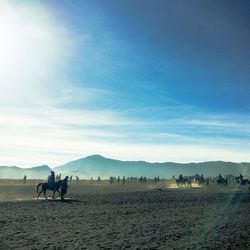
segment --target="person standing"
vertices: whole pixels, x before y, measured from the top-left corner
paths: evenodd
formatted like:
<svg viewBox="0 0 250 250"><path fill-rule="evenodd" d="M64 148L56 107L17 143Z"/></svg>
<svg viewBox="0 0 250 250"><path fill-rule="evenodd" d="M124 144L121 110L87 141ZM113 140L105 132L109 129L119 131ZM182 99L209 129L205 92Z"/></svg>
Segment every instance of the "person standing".
<svg viewBox="0 0 250 250"><path fill-rule="evenodd" d="M25 174L23 178L23 183L26 184L27 176Z"/></svg>

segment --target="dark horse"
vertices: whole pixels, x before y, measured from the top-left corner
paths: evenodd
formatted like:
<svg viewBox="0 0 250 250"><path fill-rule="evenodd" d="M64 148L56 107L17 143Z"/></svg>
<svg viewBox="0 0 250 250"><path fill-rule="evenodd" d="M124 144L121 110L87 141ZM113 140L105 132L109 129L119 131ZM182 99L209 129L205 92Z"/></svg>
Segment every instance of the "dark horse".
<svg viewBox="0 0 250 250"><path fill-rule="evenodd" d="M228 179L226 178L220 177L222 178L218 178L217 181L217 185L221 186L228 187Z"/></svg>
<svg viewBox="0 0 250 250"><path fill-rule="evenodd" d="M240 183L239 181L240 186L246 186L248 183L250 186L250 180L246 179L240 179Z"/></svg>
<svg viewBox="0 0 250 250"><path fill-rule="evenodd" d="M47 182L43 183L39 183L37 186L37 192L38 194L38 190L40 186L42 186L42 190L39 193L37 197L37 200L42 192L43 192L44 195L47 200L46 191L49 190L53 191L53 200L54 198L55 192L58 192L60 196L60 193L59 188L62 186L63 180L60 180L55 182L54 186L53 186L49 183Z"/></svg>
<svg viewBox="0 0 250 250"><path fill-rule="evenodd" d="M176 183L178 186L179 187L181 183L182 187L183 185L186 186L187 184L188 187L192 187L192 179L188 177L184 177L184 179L182 176L180 177L177 179L176 178Z"/></svg>

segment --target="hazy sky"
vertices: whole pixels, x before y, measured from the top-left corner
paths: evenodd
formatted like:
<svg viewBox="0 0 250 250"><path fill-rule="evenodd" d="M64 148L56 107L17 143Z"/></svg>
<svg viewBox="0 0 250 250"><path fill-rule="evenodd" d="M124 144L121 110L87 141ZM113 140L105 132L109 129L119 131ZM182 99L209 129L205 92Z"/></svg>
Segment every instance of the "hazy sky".
<svg viewBox="0 0 250 250"><path fill-rule="evenodd" d="M127 160L168 161L184 162L213 160L250 161L250 28L250 2L246 0L233 1L229 0L134 0L30 1L3 1L0 6L0 165L16 165L24 167L45 164L56 166L69 161L92 154L100 154L109 157Z"/></svg>

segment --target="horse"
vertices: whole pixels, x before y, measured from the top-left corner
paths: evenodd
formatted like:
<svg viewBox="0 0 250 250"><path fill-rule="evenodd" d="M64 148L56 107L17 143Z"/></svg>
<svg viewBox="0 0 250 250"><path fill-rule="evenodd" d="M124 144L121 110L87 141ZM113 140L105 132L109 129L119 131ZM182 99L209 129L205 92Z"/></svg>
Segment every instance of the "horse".
<svg viewBox="0 0 250 250"><path fill-rule="evenodd" d="M236 183L240 184L240 183L244 178L244 176L240 174L240 176L238 176L234 177L234 179Z"/></svg>
<svg viewBox="0 0 250 250"><path fill-rule="evenodd" d="M250 186L250 180L246 179L241 179L239 183L241 187L242 186L246 186L248 183Z"/></svg>
<svg viewBox="0 0 250 250"><path fill-rule="evenodd" d="M176 178L176 183L178 186L178 188L181 183L182 186L187 184L187 186L192 187L192 182L191 178L182 177L177 179Z"/></svg>
<svg viewBox="0 0 250 250"><path fill-rule="evenodd" d="M205 180L202 174L198 179L197 182L199 186L204 185L205 185Z"/></svg>
<svg viewBox="0 0 250 250"><path fill-rule="evenodd" d="M59 180L54 183L54 186L50 185L52 184L48 182L43 183L39 183L37 186L37 192L38 194L38 190L40 186L42 186L42 190L39 193L37 197L37 200L42 192L43 192L44 195L47 200L46 191L49 190L54 191L53 194L53 200L54 198L55 192L58 192L60 196L60 192L59 189L61 186L63 182L63 180Z"/></svg>
<svg viewBox="0 0 250 250"><path fill-rule="evenodd" d="M222 185L226 187L228 187L228 179L226 178L222 178L224 177L217 179L217 185L221 186Z"/></svg>

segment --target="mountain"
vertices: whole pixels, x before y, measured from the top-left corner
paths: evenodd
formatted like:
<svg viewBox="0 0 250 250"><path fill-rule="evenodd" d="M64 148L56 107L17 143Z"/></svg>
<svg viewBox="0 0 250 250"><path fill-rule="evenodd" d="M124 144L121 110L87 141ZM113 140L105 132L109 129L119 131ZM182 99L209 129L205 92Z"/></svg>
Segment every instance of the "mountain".
<svg viewBox="0 0 250 250"><path fill-rule="evenodd" d="M138 177L142 176L151 177L159 176L162 178L170 178L174 175L176 176L182 173L184 175L194 175L198 173L207 176L218 176L220 173L224 175L229 174L237 175L242 174L246 176L250 176L250 163L234 163L230 162L216 161L196 163L175 163L171 162L159 163L151 163L143 161L123 161L106 158L99 155L93 155L83 158L69 162L61 166L54 168L56 173L61 173L64 175L76 175L82 178L87 178L100 176L102 178L108 178L111 176L129 176Z"/></svg>
<svg viewBox="0 0 250 250"><path fill-rule="evenodd" d="M28 179L45 179L50 173L51 169L46 165L41 165L43 166L39 166L30 168L22 168L14 166L10 167L6 166L0 166L0 178L3 179L20 179L24 177L24 175L26 175Z"/></svg>
<svg viewBox="0 0 250 250"><path fill-rule="evenodd" d="M171 162L159 163L151 163L143 161L122 161L108 158L98 155L94 155L69 162L61 166L54 168L55 173L57 174L61 173L63 176L68 175L76 175L81 178L88 178L92 177L96 179L99 175L102 179L112 176L116 176L137 177L144 176L152 178L158 176L161 178L170 178L173 176L178 176L179 174L188 175L203 174L206 176L217 176L221 173L223 175L231 174L236 175L242 174L245 176L250 176L250 163L238 163L218 161L195 163L175 163ZM0 166L0 178L21 179L25 174L28 179L46 179L52 169L46 165L29 168L22 168L14 166L10 167Z"/></svg>

